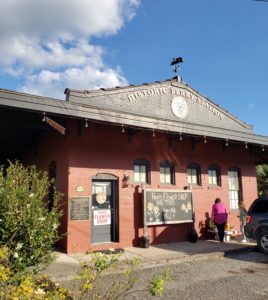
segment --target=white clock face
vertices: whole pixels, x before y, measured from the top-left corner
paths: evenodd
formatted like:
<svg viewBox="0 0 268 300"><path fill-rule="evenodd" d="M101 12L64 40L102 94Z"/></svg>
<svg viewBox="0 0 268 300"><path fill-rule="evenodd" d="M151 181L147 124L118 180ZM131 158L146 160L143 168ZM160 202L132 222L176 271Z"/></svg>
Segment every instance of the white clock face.
<svg viewBox="0 0 268 300"><path fill-rule="evenodd" d="M107 196L105 192L99 192L98 194L97 192L96 199L97 203L102 204L104 204L106 202Z"/></svg>
<svg viewBox="0 0 268 300"><path fill-rule="evenodd" d="M176 96L172 101L171 106L172 111L177 118L183 119L187 116L188 112L188 107L186 102L184 98L180 96Z"/></svg>

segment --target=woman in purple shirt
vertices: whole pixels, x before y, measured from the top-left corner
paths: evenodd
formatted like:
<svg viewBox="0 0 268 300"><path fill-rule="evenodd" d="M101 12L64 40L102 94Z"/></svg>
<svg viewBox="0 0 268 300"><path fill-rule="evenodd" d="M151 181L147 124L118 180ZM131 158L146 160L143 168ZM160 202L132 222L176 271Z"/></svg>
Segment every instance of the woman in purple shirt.
<svg viewBox="0 0 268 300"><path fill-rule="evenodd" d="M226 208L224 204L222 203L220 198L216 198L215 203L212 208L212 212L211 216L212 220L215 224L217 228L220 242L222 243L224 239L224 229L227 222L227 216L228 216Z"/></svg>

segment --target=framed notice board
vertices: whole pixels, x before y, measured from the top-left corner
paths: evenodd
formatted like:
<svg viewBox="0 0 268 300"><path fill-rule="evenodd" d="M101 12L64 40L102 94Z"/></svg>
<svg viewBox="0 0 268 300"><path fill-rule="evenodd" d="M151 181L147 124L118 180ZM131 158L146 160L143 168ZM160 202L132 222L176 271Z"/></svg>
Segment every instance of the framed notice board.
<svg viewBox="0 0 268 300"><path fill-rule="evenodd" d="M90 197L71 197L70 200L70 219L73 220L89 220L89 209Z"/></svg>
<svg viewBox="0 0 268 300"><path fill-rule="evenodd" d="M183 190L156 189L143 189L143 201L144 221L144 225L155 225L168 224L189 223L193 223L193 213L192 192Z"/></svg>

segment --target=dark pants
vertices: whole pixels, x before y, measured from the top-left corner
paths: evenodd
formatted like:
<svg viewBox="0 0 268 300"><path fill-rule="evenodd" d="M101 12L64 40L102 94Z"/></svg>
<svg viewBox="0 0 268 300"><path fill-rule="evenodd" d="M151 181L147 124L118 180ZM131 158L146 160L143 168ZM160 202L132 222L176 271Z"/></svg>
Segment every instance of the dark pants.
<svg viewBox="0 0 268 300"><path fill-rule="evenodd" d="M223 242L224 238L224 231L226 223L219 224L215 223L217 228L220 242Z"/></svg>

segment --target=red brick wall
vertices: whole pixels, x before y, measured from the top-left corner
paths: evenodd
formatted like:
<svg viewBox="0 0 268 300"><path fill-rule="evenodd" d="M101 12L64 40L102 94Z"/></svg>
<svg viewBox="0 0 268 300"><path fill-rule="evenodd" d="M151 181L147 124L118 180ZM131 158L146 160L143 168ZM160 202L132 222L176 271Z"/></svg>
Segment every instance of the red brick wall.
<svg viewBox="0 0 268 300"><path fill-rule="evenodd" d="M187 185L186 169L189 162L199 163L201 167L202 186L192 189L195 214L195 227L201 238L204 234L202 227L210 214L215 198L220 197L230 213L228 222L239 230L238 211L231 212L229 207L228 184L228 168L235 166L241 170L244 202L248 205L256 198L257 193L254 158L242 144L230 144L224 152L222 143L208 139L206 145L202 140L192 148L191 138L183 137L183 141L173 140L170 148L166 134L155 131L157 136L152 137L152 131L141 130L132 136L132 141L128 144L128 134L121 132L121 126L106 125L90 123L88 128L83 128L80 135L77 121L71 119L68 123L68 135L65 139L56 132L42 138L39 146L38 155L32 157L33 162L37 159L39 168L47 170L52 159L57 162L58 177L57 182L58 188L65 193L65 199L69 201L70 197L91 196L91 181L93 176L99 173L108 173L118 177L119 193L119 242L115 244L92 245L90 241L91 221L69 221L69 210L66 204L66 215L63 221L63 226L68 232L65 242L68 241L65 249L68 253L109 248L118 248L135 245L139 245L140 238L143 234L142 203L141 188L133 183L126 187L122 187L122 180L124 175L128 175L133 179L133 160L140 158L147 159L151 165L151 181L150 188L169 188L184 189ZM151 243L167 243L187 240L190 224L185 224L165 226L152 226L148 228ZM159 163L165 160L175 163L175 186L160 185L159 174ZM222 186L216 188L208 185L208 167L211 163L220 166ZM81 192L77 191L78 186L85 188Z"/></svg>
<svg viewBox="0 0 268 300"><path fill-rule="evenodd" d="M154 139L151 131L141 131L132 136L132 140L129 144L127 133L121 133L121 126L116 126L96 124L90 124L88 128L83 128L81 137L77 133L75 121L70 128L71 133L70 137L69 190L69 196L91 196L91 178L98 173L109 173L119 177L119 243L111 245L101 245L95 246L90 244L90 222L69 221L68 230L68 252L73 252L98 249L108 247L124 247L134 245L139 245L139 240L143 233L141 188L133 184L126 188L122 187L122 179L124 174L133 178L133 161L138 158L148 159L151 165L151 188L174 188L174 186L162 186L159 182L159 163L164 160L169 160L175 164L176 176L176 183L175 188L182 189L187 186L186 168L189 162L196 162L201 165L202 179L202 186L193 189L193 201L196 219L195 226L198 233L202 236L202 225L206 220L206 215L210 215L215 198L220 197L230 213L228 221L235 229L239 229L238 211L231 212L229 207L228 184L228 168L235 166L241 170L244 201L248 204L257 197L254 159L242 144L231 145L224 151L222 143L210 140L205 145L202 140L192 148L191 140L185 137L182 141L174 140L169 148L167 136L163 133L156 132ZM189 224L179 224L181 225L159 226L149 227L149 232L151 243L165 243L186 240L189 232ZM221 169L222 186L217 188L209 186L207 173L209 164L218 164ZM76 191L76 186L83 186L85 190L81 193Z"/></svg>

